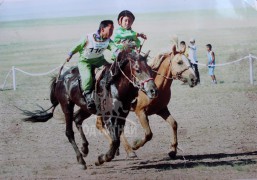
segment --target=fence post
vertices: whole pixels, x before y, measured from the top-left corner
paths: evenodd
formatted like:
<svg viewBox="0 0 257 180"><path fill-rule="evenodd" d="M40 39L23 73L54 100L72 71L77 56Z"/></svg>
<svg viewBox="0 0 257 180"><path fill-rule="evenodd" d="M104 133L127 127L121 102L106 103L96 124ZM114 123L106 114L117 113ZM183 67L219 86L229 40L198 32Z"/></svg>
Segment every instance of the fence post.
<svg viewBox="0 0 257 180"><path fill-rule="evenodd" d="M15 92L16 88L16 77L15 68L16 67L12 66L12 71L13 85L13 89Z"/></svg>
<svg viewBox="0 0 257 180"><path fill-rule="evenodd" d="M251 54L249 54L249 66L250 70L249 71L250 75L249 73L250 77L250 84L253 85L254 83L254 78L253 80L254 75L253 72L254 74L253 69L253 59Z"/></svg>

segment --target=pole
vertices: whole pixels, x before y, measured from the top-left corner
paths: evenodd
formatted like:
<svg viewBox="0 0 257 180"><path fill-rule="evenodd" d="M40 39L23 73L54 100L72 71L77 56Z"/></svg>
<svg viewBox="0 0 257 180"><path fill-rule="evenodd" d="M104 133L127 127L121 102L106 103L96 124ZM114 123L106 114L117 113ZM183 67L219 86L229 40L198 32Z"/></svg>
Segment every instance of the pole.
<svg viewBox="0 0 257 180"><path fill-rule="evenodd" d="M254 80L253 79L254 75L253 72L254 74L253 69L253 61L252 56L253 55L249 54L249 65L250 71L249 69L250 75L249 73L250 77L250 84L253 85L254 84Z"/></svg>
<svg viewBox="0 0 257 180"><path fill-rule="evenodd" d="M16 79L15 68L16 67L12 66L12 71L13 85L13 89L15 92L16 88Z"/></svg>

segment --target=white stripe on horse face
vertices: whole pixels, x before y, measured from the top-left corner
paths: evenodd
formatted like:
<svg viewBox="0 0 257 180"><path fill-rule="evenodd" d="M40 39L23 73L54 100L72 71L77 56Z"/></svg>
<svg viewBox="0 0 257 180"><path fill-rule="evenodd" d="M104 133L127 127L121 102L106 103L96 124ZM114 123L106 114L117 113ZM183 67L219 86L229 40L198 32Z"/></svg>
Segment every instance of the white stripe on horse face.
<svg viewBox="0 0 257 180"><path fill-rule="evenodd" d="M182 59L185 64L189 67L190 67L189 59L184 55L182 55Z"/></svg>

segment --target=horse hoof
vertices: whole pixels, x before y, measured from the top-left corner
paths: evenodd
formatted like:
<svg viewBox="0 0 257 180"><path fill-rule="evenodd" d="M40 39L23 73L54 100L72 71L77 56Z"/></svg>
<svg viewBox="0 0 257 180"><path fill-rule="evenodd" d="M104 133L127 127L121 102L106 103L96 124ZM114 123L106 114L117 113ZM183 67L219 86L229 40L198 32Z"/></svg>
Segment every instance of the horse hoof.
<svg viewBox="0 0 257 180"><path fill-rule="evenodd" d="M95 163L96 166L100 166L101 165L98 161L96 162Z"/></svg>
<svg viewBox="0 0 257 180"><path fill-rule="evenodd" d="M139 149L139 147L135 145L133 147L132 145L132 150L134 150L134 151Z"/></svg>
<svg viewBox="0 0 257 180"><path fill-rule="evenodd" d="M138 158L135 152L131 152L127 154L127 158L132 159Z"/></svg>
<svg viewBox="0 0 257 180"><path fill-rule="evenodd" d="M174 151L170 151L168 154L171 159L175 159L176 157L176 152Z"/></svg>
<svg viewBox="0 0 257 180"><path fill-rule="evenodd" d="M89 152L88 148L81 147L82 156L84 157L88 157L87 156Z"/></svg>
<svg viewBox="0 0 257 180"><path fill-rule="evenodd" d="M81 164L80 167L82 170L86 170L87 168L86 163L85 165Z"/></svg>
<svg viewBox="0 0 257 180"><path fill-rule="evenodd" d="M140 146L139 146L141 142L141 140L139 138L137 141L136 139L133 143L133 145L132 149L135 150L139 149Z"/></svg>
<svg viewBox="0 0 257 180"><path fill-rule="evenodd" d="M100 154L102 155L98 156L98 161L96 162L95 163L96 166L99 166L105 162L104 159L104 154Z"/></svg>

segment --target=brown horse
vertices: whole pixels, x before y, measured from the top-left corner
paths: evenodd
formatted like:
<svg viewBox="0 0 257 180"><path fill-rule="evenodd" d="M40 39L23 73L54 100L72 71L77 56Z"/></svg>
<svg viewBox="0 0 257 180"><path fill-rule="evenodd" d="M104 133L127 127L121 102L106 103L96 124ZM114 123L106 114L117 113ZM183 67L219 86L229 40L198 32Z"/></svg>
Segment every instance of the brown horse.
<svg viewBox="0 0 257 180"><path fill-rule="evenodd" d="M47 110L35 111L36 112L23 111L26 115L31 116L23 120L34 122L45 122L52 118L55 107L60 103L63 113L65 114L66 126L66 135L69 141L72 145L75 151L78 162L86 169L86 164L82 156L87 156L88 152L88 142L82 128L83 120L91 116L91 113L104 116L103 121L106 125L111 137L111 144L108 152L99 156L96 165L111 161L114 157L117 150L120 144L120 136L125 124L125 119L127 116L131 107L131 102L137 97L139 89L145 92L149 98L155 98L157 95L157 89L152 77L151 76L151 68L147 65L146 61L148 54L144 57L136 53L132 52L123 51L119 53L117 60L112 65L108 65L103 72L104 74L96 84L95 94L100 96L104 92L106 96L103 98L110 98L118 100L122 105L122 111L119 110L119 107L111 106L114 112L105 112L98 108L94 113L88 110L80 88L78 67L68 69L60 78L56 83L56 78L53 78L51 85L51 90L50 99L53 106ZM75 122L76 126L80 133L82 138L82 146L81 153L75 142L73 127L73 121ZM110 87L106 87L107 77L113 75ZM73 113L75 104L81 108L74 114ZM118 110L119 112L119 116L113 116ZM52 108L53 108L51 114L46 112ZM99 107L102 105L95 104ZM113 72L115 68L117 71Z"/></svg>
<svg viewBox="0 0 257 180"><path fill-rule="evenodd" d="M178 143L177 140L177 123L170 113L167 106L170 100L171 96L171 85L173 80L177 79L188 83L190 87L194 87L196 84L196 78L195 74L193 70L190 66L189 61L185 56L181 54L176 51L176 46L173 46L171 53L166 53L160 54L156 57L152 63L152 68L155 73L154 80L158 88L159 94L157 98L150 100L147 97L144 93L140 92L136 99L138 100L134 102L131 110L135 112L143 128L144 128L145 136L142 140L135 142L132 148L122 132L121 141L129 157L135 157L136 155L133 150L136 150L144 145L146 142L151 140L153 134L149 125L149 121L148 116L156 114L163 118L167 122L169 123L172 129L173 135L173 139L171 145L169 155L172 159L176 156ZM101 117L97 118L96 126L108 139L110 142L110 138L106 132L104 128L104 123Z"/></svg>

